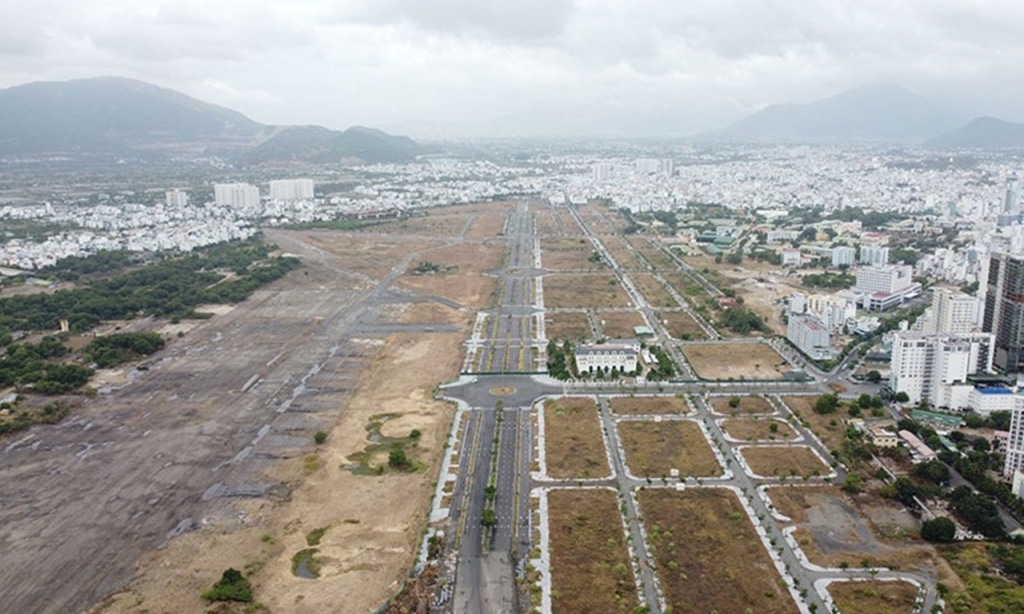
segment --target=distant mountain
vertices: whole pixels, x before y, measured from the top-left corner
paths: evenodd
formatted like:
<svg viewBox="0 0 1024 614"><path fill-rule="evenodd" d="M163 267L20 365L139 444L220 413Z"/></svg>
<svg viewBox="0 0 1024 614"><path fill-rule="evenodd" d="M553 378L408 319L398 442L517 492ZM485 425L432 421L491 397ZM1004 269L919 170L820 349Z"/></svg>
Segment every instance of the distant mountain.
<svg viewBox="0 0 1024 614"><path fill-rule="evenodd" d="M964 126L941 135L924 143L929 147L949 149L1024 149L1024 124L1005 121L994 117L980 117L973 120Z"/></svg>
<svg viewBox="0 0 1024 614"><path fill-rule="evenodd" d="M258 146L238 156L235 161L245 164L256 164L297 161L313 163L372 163L408 161L425 152L424 147L407 137L390 135L380 130L356 126L340 132L317 126L284 127Z"/></svg>
<svg viewBox="0 0 1024 614"><path fill-rule="evenodd" d="M238 112L196 100L178 92L130 79L104 77L63 82L38 82L0 90L0 155L75 154L94 153L122 154L132 152L187 150L201 150L211 147L243 148L252 146L262 138L264 127Z"/></svg>
<svg viewBox="0 0 1024 614"><path fill-rule="evenodd" d="M773 105L735 123L723 130L706 136L713 139L740 141L856 141L917 142L951 129L962 122L963 118L899 86L880 85L857 88L813 103Z"/></svg>
<svg viewBox="0 0 1024 614"><path fill-rule="evenodd" d="M380 162L409 160L419 153L419 145L405 137L395 137L373 129L359 127L340 132L317 126L285 127L263 125L236 111L203 102L172 90L125 78L102 77L61 82L37 82L0 90L0 157L31 157L54 156L81 158L101 156L150 158L177 155L214 155L248 164L283 162Z"/></svg>

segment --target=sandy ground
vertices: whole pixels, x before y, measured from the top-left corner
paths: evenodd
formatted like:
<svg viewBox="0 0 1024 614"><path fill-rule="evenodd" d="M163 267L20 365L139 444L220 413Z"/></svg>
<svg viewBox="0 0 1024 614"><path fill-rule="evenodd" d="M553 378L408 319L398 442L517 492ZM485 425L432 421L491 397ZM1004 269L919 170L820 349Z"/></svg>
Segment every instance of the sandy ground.
<svg viewBox="0 0 1024 614"><path fill-rule="evenodd" d="M426 335L398 335L388 338L365 372L351 400L339 412L326 442L309 457L289 459L271 470L273 477L297 485L288 502L254 501L246 511L252 525L238 529L214 527L176 538L165 548L143 558L131 590L113 599L101 612L200 612L205 603L198 596L230 565L250 572L257 600L276 612L372 612L398 588L413 560L453 410L446 404L432 400L433 386L457 372L463 333ZM371 416L384 412L402 414L382 429L384 435L405 435L414 427L423 433L415 456L427 466L423 472L408 474L389 473L382 476L357 476L344 469L348 455L362 450L368 444L366 426ZM320 579L301 579L292 574L292 555L307 547L305 537L311 530L328 527L319 546L323 564ZM383 386L379 383L398 370L404 374Z"/></svg>

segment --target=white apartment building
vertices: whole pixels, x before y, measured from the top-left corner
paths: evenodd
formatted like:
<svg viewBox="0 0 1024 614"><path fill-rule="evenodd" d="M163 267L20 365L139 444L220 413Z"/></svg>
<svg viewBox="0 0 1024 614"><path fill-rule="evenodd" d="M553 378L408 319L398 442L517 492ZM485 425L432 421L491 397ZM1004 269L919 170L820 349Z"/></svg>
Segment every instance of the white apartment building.
<svg viewBox="0 0 1024 614"><path fill-rule="evenodd" d="M607 374L614 370L621 374L633 373L637 367L637 359L639 351L639 345L636 341L626 340L611 340L605 343L597 344L580 344L575 347L575 360L577 372L581 374L592 374L598 371L602 371Z"/></svg>
<svg viewBox="0 0 1024 614"><path fill-rule="evenodd" d="M860 263L869 265L878 266L889 264L889 247L878 245L861 245L860 250Z"/></svg>
<svg viewBox="0 0 1024 614"><path fill-rule="evenodd" d="M988 333L972 333L960 335L942 334L929 334L913 331L899 331L893 337L891 371L889 384L894 393L904 392L914 404L926 398L933 406L957 409L969 406L971 392L975 387L967 382L967 376L978 373L991 372L994 348L994 336Z"/></svg>
<svg viewBox="0 0 1024 614"><path fill-rule="evenodd" d="M812 316L804 314L790 314L787 327L787 339L792 343L802 352L814 360L825 360L829 359L834 355L830 346L831 338L831 333L829 328Z"/></svg>
<svg viewBox="0 0 1024 614"><path fill-rule="evenodd" d="M1024 471L1024 395L1016 394L1014 397L1015 405L1011 415L1011 421L1005 453L1003 476L1008 479L1013 478L1016 472Z"/></svg>
<svg viewBox="0 0 1024 614"><path fill-rule="evenodd" d="M860 304L871 311L887 309L901 304L904 299L914 297L921 289L921 285L913 280L913 268L907 265L882 265L863 267L856 272L856 283L854 290L860 297Z"/></svg>
<svg viewBox="0 0 1024 614"><path fill-rule="evenodd" d="M839 294L833 295L814 294L806 297L806 313L813 316L829 329L836 333L847 324L846 323L856 318L857 314L855 301Z"/></svg>
<svg viewBox="0 0 1024 614"><path fill-rule="evenodd" d="M165 202L167 207L176 209L188 207L189 203L189 197L188 193L181 189L176 189L165 192Z"/></svg>
<svg viewBox="0 0 1024 614"><path fill-rule="evenodd" d="M981 302L979 298L953 291L947 288L934 288L931 307L921 319L921 331L927 333L946 333L959 334L968 333L976 330L980 327Z"/></svg>
<svg viewBox="0 0 1024 614"><path fill-rule="evenodd" d="M846 246L833 247L831 251L831 262L833 267L852 266L856 260L856 250L854 247Z"/></svg>
<svg viewBox="0 0 1024 614"><path fill-rule="evenodd" d="M782 265L792 265L799 266L802 262L802 255L800 249L784 249L779 251Z"/></svg>
<svg viewBox="0 0 1024 614"><path fill-rule="evenodd" d="M227 184L214 184L214 195L215 203L219 206L226 206L241 209L250 209L260 206L260 196L258 188L249 184L243 183L229 183Z"/></svg>
<svg viewBox="0 0 1024 614"><path fill-rule="evenodd" d="M314 183L312 179L289 179L285 180L272 180L269 182L270 198L273 200L285 201L312 200L314 197Z"/></svg>

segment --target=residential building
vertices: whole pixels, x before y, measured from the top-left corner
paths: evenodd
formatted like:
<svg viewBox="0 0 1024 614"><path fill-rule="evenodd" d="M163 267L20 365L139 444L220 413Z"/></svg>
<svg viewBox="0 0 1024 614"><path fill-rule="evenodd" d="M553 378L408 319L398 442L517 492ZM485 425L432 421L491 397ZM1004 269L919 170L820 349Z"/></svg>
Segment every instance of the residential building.
<svg viewBox="0 0 1024 614"><path fill-rule="evenodd" d="M314 199L314 183L312 179L289 179L285 180L272 180L269 183L270 197L273 200L287 201L310 200Z"/></svg>
<svg viewBox="0 0 1024 614"><path fill-rule="evenodd" d="M1016 472L1024 470L1024 395L1018 394L1014 396L1015 405L1012 413L1008 439L1006 444L1003 474L1009 480Z"/></svg>
<svg viewBox="0 0 1024 614"><path fill-rule="evenodd" d="M850 266L856 263L856 250L854 247L846 246L833 247L831 251L831 262L833 267Z"/></svg>
<svg viewBox="0 0 1024 614"><path fill-rule="evenodd" d="M928 333L945 333L960 334L974 331L979 328L979 318L981 311L981 301L976 297L953 291L947 288L934 288L933 292L931 309L922 317L922 331Z"/></svg>
<svg viewBox="0 0 1024 614"><path fill-rule="evenodd" d="M609 374L614 370L621 374L636 372L639 349L639 343L634 340L610 340L604 343L596 344L578 344L575 349L575 359L577 372L581 374L593 374L599 371Z"/></svg>
<svg viewBox="0 0 1024 614"><path fill-rule="evenodd" d="M863 267L856 272L856 283L854 290L860 297L859 302L865 308L871 311L882 310L897 306L905 300L920 294L921 285L913 280L913 268L907 265L880 265Z"/></svg>
<svg viewBox="0 0 1024 614"><path fill-rule="evenodd" d="M802 352L814 360L826 360L832 358L833 354L830 344L831 340L831 331L816 318L805 314L790 314L787 327L787 339L792 343Z"/></svg>
<svg viewBox="0 0 1024 614"><path fill-rule="evenodd" d="M878 245L861 245L860 250L860 263L875 266L881 266L889 263L889 247Z"/></svg>
<svg viewBox="0 0 1024 614"><path fill-rule="evenodd" d="M188 193L181 189L175 189L165 192L165 202L167 207L172 208L181 208L188 207L189 203L189 197Z"/></svg>
<svg viewBox="0 0 1024 614"><path fill-rule="evenodd" d="M995 354L994 363L997 368L1008 373L1019 373L1024 365L1024 287L1024 257L1011 255L1006 253L992 253L988 265L988 273L985 279L985 300L982 324L982 330L995 334Z"/></svg>
<svg viewBox="0 0 1024 614"><path fill-rule="evenodd" d="M258 188L249 184L243 183L229 183L227 184L214 184L214 194L215 204L219 206L226 206L241 209L252 209L260 206L260 197Z"/></svg>
<svg viewBox="0 0 1024 614"><path fill-rule="evenodd" d="M800 249L783 249L779 251L782 265L790 265L799 266L802 262L802 255Z"/></svg>
<svg viewBox="0 0 1024 614"><path fill-rule="evenodd" d="M879 448L894 448L899 446L899 437L887 428L880 425L871 427L866 431L872 444Z"/></svg>
<svg viewBox="0 0 1024 614"><path fill-rule="evenodd" d="M914 331L899 331L893 335L890 387L896 393L905 392L911 402L916 403L926 398L934 407L960 408L968 406L973 385L968 383L968 375L990 372L992 368L993 338L989 333L973 333L960 335L942 334L927 334Z"/></svg>

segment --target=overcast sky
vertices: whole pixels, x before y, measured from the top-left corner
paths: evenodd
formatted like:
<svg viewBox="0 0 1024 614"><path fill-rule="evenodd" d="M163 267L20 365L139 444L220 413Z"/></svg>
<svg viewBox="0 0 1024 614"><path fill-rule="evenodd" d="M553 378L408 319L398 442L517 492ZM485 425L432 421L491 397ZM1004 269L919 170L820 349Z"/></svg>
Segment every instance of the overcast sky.
<svg viewBox="0 0 1024 614"><path fill-rule="evenodd" d="M6 0L0 3L0 87L32 81L110 75L138 78L242 111L261 122L288 124L318 123L339 129L355 124L414 129L414 121L477 124L577 121L606 122L610 128L645 116L689 130L710 129L771 103L809 101L863 84L896 83L970 115L989 114L1024 121L1024 2L1009 0L556 0L48 0Z"/></svg>

